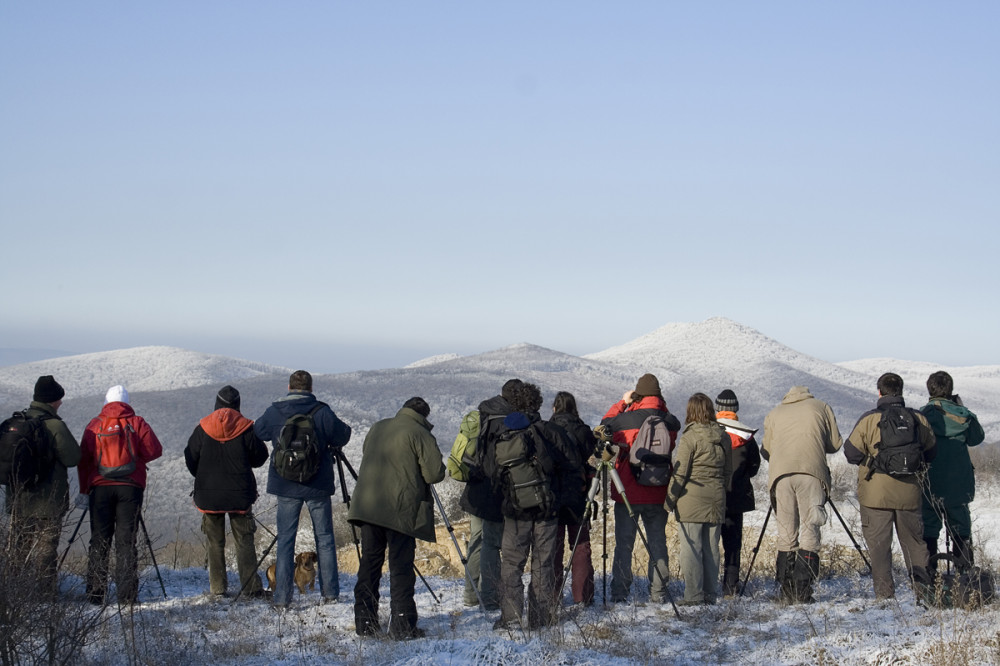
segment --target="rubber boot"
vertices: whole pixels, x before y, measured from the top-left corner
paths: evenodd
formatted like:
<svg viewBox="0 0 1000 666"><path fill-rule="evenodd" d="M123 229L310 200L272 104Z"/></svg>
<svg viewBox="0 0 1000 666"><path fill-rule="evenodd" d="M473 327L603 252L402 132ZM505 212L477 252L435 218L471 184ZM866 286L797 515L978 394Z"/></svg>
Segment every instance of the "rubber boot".
<svg viewBox="0 0 1000 666"><path fill-rule="evenodd" d="M776 561L776 580L779 586L779 593L778 600L783 603L794 603L795 598L792 580L792 576L795 559L795 553L790 551L778 551Z"/></svg>
<svg viewBox="0 0 1000 666"><path fill-rule="evenodd" d="M818 578L819 568L819 555L813 551L798 550L792 575L793 581L794 599L795 603L813 603L814 599L812 595L812 582Z"/></svg>

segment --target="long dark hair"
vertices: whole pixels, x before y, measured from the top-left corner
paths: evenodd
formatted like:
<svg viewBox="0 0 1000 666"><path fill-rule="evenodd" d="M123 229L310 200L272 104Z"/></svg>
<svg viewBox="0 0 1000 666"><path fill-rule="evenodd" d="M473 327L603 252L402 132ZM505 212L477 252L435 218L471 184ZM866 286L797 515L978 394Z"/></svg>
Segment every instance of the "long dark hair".
<svg viewBox="0 0 1000 666"><path fill-rule="evenodd" d="M574 416L579 417L578 411L575 398L571 393L564 391L559 391L555 396L553 400L553 413L568 413Z"/></svg>

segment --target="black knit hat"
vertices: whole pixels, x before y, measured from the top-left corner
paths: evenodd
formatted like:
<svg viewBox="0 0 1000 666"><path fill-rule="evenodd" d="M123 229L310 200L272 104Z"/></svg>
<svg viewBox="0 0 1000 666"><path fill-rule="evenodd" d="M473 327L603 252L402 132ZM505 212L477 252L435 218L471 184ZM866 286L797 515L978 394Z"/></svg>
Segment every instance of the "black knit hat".
<svg viewBox="0 0 1000 666"><path fill-rule="evenodd" d="M717 411L729 411L734 413L739 411L739 403L736 394L730 389L724 389L717 397L715 401L715 406Z"/></svg>
<svg viewBox="0 0 1000 666"><path fill-rule="evenodd" d="M652 374L647 373L640 377L635 388L635 393L642 397L654 396L662 398L659 382L656 377Z"/></svg>
<svg viewBox="0 0 1000 666"><path fill-rule="evenodd" d="M239 411L240 407L241 399L239 391L230 385L226 385L217 393L215 404L215 409L230 408Z"/></svg>
<svg viewBox="0 0 1000 666"><path fill-rule="evenodd" d="M56 381L52 375L47 375L38 377L34 389L33 400L37 402L49 404L57 401L63 398L65 394L63 387Z"/></svg>

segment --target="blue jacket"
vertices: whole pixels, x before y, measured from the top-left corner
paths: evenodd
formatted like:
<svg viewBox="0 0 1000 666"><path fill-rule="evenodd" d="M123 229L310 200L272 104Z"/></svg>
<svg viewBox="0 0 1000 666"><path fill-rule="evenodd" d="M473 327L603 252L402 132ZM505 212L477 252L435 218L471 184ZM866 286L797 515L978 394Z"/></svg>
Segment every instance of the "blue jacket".
<svg viewBox="0 0 1000 666"><path fill-rule="evenodd" d="M273 445L287 419L292 415L308 413L317 403L315 395L307 391L290 391L288 395L274 402L254 424L254 431L259 438L272 443L271 462L269 468L266 492L273 495L298 499L319 499L331 496L335 490L334 456L349 440L352 432L350 426L340 420L329 406L319 409L313 417L316 430L321 440L328 447L322 451L322 460L318 474L306 484L285 479L278 475L273 463Z"/></svg>

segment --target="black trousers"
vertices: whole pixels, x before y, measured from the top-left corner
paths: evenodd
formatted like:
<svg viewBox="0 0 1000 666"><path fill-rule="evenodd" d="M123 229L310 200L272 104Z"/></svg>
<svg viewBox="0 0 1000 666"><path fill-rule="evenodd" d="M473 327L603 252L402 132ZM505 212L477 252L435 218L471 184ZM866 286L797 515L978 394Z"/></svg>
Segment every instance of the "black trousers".
<svg viewBox="0 0 1000 666"><path fill-rule="evenodd" d="M93 486L90 495L90 517L91 537L86 582L86 591L93 601L103 600L106 590L110 549L112 538L115 544L115 579L118 601L124 604L134 603L138 593L137 554L136 542L143 498L144 489L128 485Z"/></svg>
<svg viewBox="0 0 1000 666"><path fill-rule="evenodd" d="M738 574L741 563L742 540L743 532L743 512L731 513L727 512L721 528L721 539L724 552L724 572L733 566Z"/></svg>
<svg viewBox="0 0 1000 666"><path fill-rule="evenodd" d="M384 527L363 523L361 527L362 552L355 591L355 620L357 626L378 626L379 588L387 549L390 580L390 597L391 625L402 624L395 630L404 631L414 628L417 622L417 613L414 597L416 576L414 568L415 538Z"/></svg>

